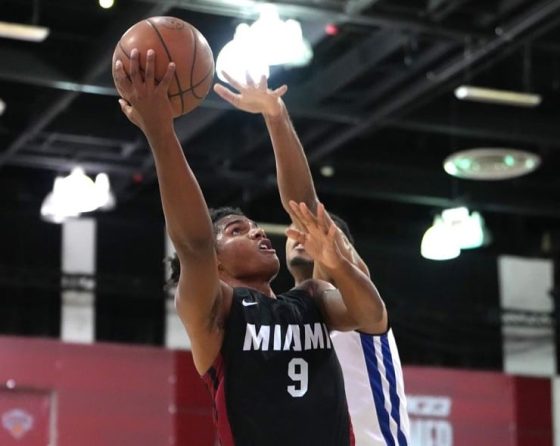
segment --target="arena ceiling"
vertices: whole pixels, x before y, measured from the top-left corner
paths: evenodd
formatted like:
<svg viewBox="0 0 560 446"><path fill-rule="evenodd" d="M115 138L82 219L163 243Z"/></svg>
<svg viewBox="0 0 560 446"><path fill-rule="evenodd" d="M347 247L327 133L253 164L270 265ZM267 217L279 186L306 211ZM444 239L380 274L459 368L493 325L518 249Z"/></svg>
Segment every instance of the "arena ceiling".
<svg viewBox="0 0 560 446"><path fill-rule="evenodd" d="M306 34L314 43L314 60L304 68L274 70L270 84L288 83L290 89L286 101L313 168L319 194L329 207L347 218L356 232L390 241L416 240L430 224L435 212L461 203L482 212L495 238L491 250L537 256L548 253L544 241L560 227L560 107L560 0L294 0L276 2L283 17L301 19ZM0 39L0 97L7 105L0 119L0 183L3 209L24 208L36 213L56 174L65 174L79 162L89 174L108 171L119 202L116 212L161 213L151 154L140 132L121 115L110 73L111 54L120 35L132 24L147 16L172 15L193 23L206 36L215 53L232 37L237 23L256 18L258 1L200 0L117 0L113 9L101 9L96 0L2 0L2 20L48 26L52 32L42 44ZM199 109L176 121L176 129L210 205L241 205L260 221L284 222L275 190L273 157L262 119L234 111L212 93ZM442 170L442 161L451 152L476 147L510 147L538 153L544 162L535 173L515 180L484 182L453 179ZM465 84L541 93L543 104L534 110L459 101L452 95L455 87ZM339 34L327 35L324 31L326 24L337 24ZM323 165L335 169L332 178L321 175Z"/></svg>

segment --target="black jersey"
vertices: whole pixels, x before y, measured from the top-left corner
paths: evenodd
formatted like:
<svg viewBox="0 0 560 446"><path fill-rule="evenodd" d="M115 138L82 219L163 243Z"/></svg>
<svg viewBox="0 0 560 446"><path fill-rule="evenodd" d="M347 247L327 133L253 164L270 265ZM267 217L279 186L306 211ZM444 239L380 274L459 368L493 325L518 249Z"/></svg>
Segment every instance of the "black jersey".
<svg viewBox="0 0 560 446"><path fill-rule="evenodd" d="M326 325L314 299L304 290L294 289L273 299L248 288L235 288L221 353L214 365L204 377L215 399L215 414L222 446L352 446L354 442L347 407L342 374Z"/></svg>

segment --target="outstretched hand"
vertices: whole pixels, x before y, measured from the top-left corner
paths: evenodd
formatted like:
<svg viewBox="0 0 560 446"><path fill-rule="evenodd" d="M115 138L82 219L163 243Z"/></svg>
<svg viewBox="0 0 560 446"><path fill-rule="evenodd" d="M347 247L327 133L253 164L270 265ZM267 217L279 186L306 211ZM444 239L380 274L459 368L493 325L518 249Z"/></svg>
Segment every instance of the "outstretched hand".
<svg viewBox="0 0 560 446"><path fill-rule="evenodd" d="M317 206L317 215L313 215L305 203L296 203L290 200L291 217L298 229L292 228L287 229L286 234L290 238L301 244L314 261L329 269L335 268L341 264L344 259L338 246L337 237L338 229L326 211L322 202Z"/></svg>
<svg viewBox="0 0 560 446"><path fill-rule="evenodd" d="M115 71L115 80L119 90L124 97L118 100L122 110L129 120L146 133L156 131L165 126L172 125L173 121L173 110L168 95L169 86L175 71L175 64L170 62L166 73L159 83L155 79L155 51L151 49L147 51L145 71L143 77L140 72L139 61L139 52L134 48L131 52L130 65L130 74L126 73L121 60L116 60Z"/></svg>
<svg viewBox="0 0 560 446"><path fill-rule="evenodd" d="M246 84L242 84L233 78L226 72L222 72L228 83L236 89L238 94L223 85L219 84L214 84L214 90L218 95L238 109L251 113L262 113L263 115L272 117L279 116L282 112L283 105L281 97L287 92L287 86L283 85L274 90L269 89L266 76L263 75L258 83L255 83L248 73L246 75Z"/></svg>

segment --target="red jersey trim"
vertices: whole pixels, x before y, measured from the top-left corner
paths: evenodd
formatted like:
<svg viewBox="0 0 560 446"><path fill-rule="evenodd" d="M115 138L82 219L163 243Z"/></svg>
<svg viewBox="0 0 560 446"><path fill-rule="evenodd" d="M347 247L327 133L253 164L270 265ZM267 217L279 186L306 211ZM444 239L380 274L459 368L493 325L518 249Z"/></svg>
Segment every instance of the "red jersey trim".
<svg viewBox="0 0 560 446"><path fill-rule="evenodd" d="M214 422L218 432L219 441L221 446L235 446L227 412L224 381L225 375L224 364L223 359L220 353L214 363L202 378L206 384L209 390L213 400L213 412Z"/></svg>

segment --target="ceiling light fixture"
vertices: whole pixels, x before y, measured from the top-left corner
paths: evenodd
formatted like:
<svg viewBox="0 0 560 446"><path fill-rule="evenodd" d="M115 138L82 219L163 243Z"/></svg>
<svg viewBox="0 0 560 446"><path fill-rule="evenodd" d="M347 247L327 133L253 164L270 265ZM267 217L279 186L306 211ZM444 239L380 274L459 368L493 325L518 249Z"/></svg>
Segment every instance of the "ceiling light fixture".
<svg viewBox="0 0 560 446"><path fill-rule="evenodd" d="M462 100L513 106L524 107L535 107L541 104L542 100L541 96L537 94L526 93L472 86L462 85L455 89L455 95L457 99Z"/></svg>
<svg viewBox="0 0 560 446"><path fill-rule="evenodd" d="M107 174L101 173L97 175L95 182L87 176L82 168L76 166L67 177L57 177L54 183L53 190L46 196L41 207L41 215L44 220L56 223L61 223L68 218L79 217L81 213L90 212L97 210L109 210L115 207L116 200L110 188L110 183Z"/></svg>
<svg viewBox="0 0 560 446"><path fill-rule="evenodd" d="M49 28L39 26L15 23L0 21L0 37L18 40L37 42L42 42L47 38L50 32Z"/></svg>
<svg viewBox="0 0 560 446"><path fill-rule="evenodd" d="M425 233L421 242L421 256L427 259L440 261L454 259L460 255L460 247L451 228L445 223L440 215L435 217L433 224Z"/></svg>
<svg viewBox="0 0 560 446"><path fill-rule="evenodd" d="M276 65L299 66L308 64L312 58L313 53L310 43L303 37L301 25L298 21L291 19L284 21L280 18L276 6L268 4L262 6L259 18L253 24L242 23L237 26L233 39L225 45L218 55L216 62L216 72L222 81L227 82L221 72L226 72L239 82L246 83L246 72L256 82L264 75L268 78L270 67Z"/></svg>
<svg viewBox="0 0 560 446"><path fill-rule="evenodd" d="M532 172L539 167L541 160L538 155L530 152L506 148L477 148L468 150L456 152L445 159L443 165L444 169L448 174L462 179L483 180L504 180L514 178L528 174Z"/></svg>
<svg viewBox="0 0 560 446"><path fill-rule="evenodd" d="M320 172L322 176L329 178L334 176L335 172L335 170L333 166L329 165L324 165L320 168Z"/></svg>
<svg viewBox="0 0 560 446"><path fill-rule="evenodd" d="M421 246L421 255L425 258L432 260L447 260L459 257L461 250L480 248L490 243L491 237L482 217L478 212L469 212L468 208L464 207L445 209L441 214L436 216L432 225L425 233L422 239Z"/></svg>
<svg viewBox="0 0 560 446"><path fill-rule="evenodd" d="M5 111L6 107L6 103L1 99L0 100L0 115L2 115Z"/></svg>
<svg viewBox="0 0 560 446"><path fill-rule="evenodd" d="M114 0L99 0L99 4L103 9L107 9L111 8L114 4Z"/></svg>
<svg viewBox="0 0 560 446"><path fill-rule="evenodd" d="M442 219L445 224L450 227L454 234L454 238L459 245L461 250L468 249L474 249L479 248L489 243L490 239L490 235L485 225L484 220L479 212L474 212L470 213L468 208L464 207L445 209L441 214Z"/></svg>

